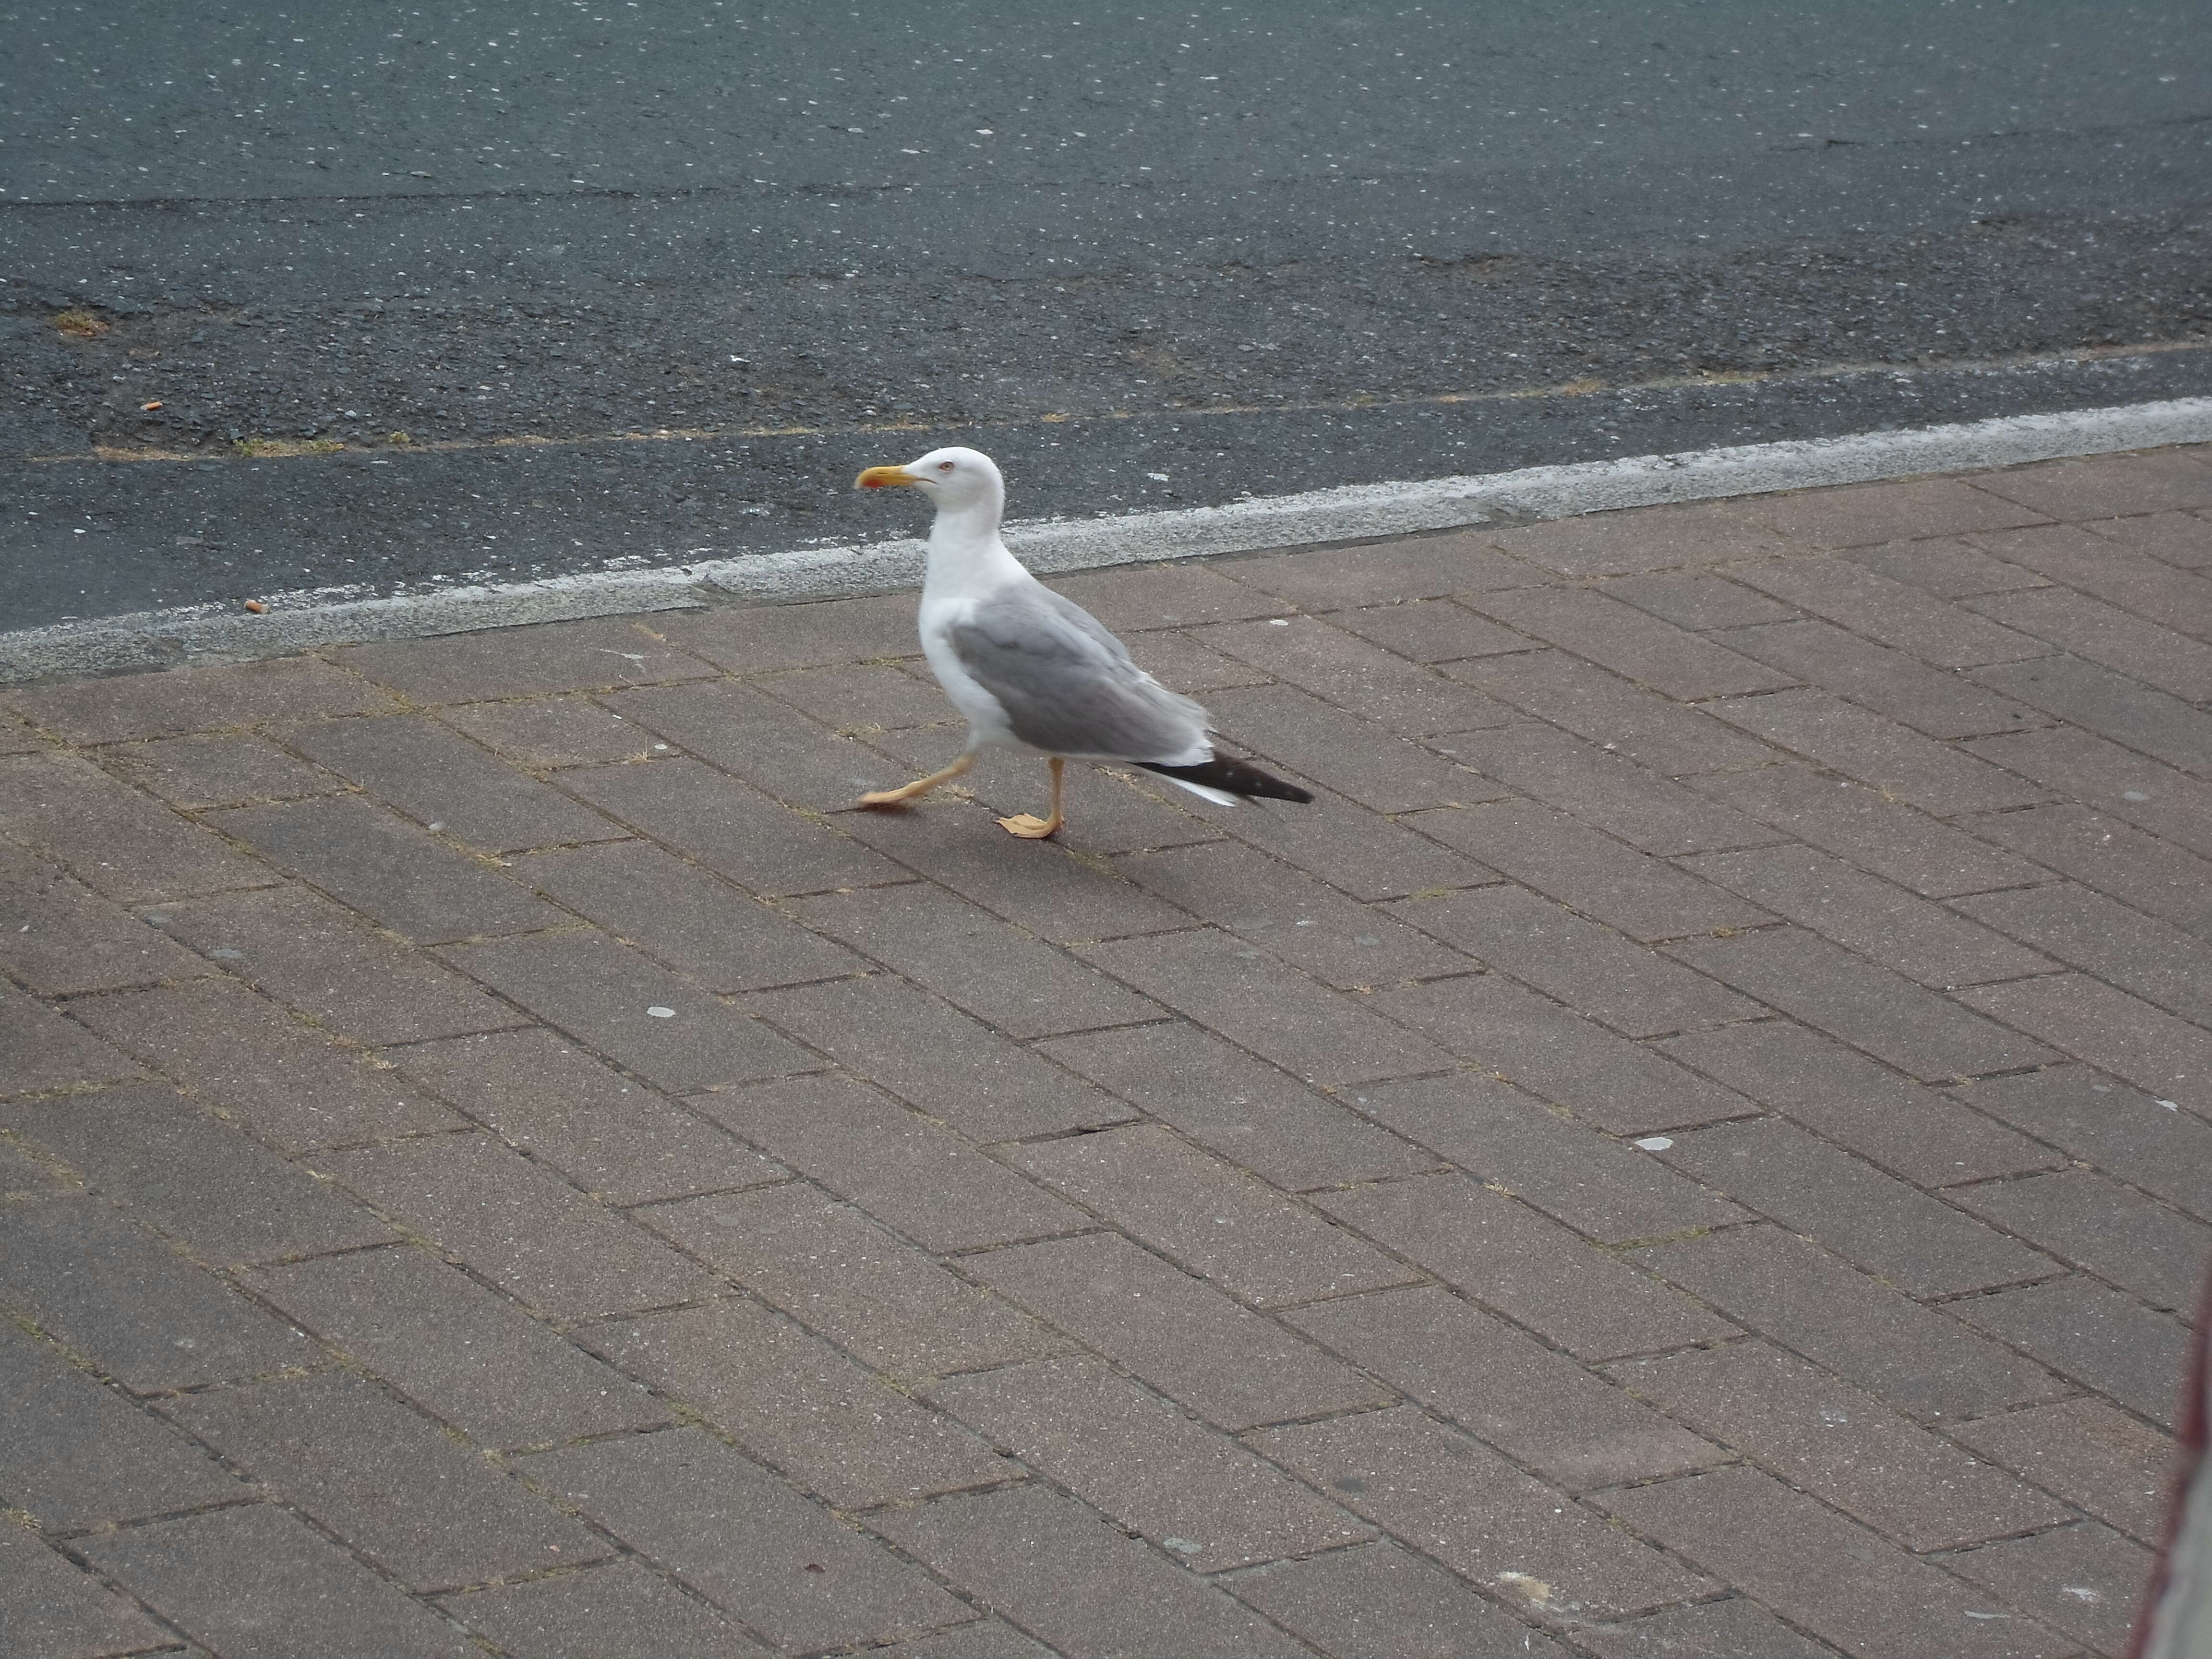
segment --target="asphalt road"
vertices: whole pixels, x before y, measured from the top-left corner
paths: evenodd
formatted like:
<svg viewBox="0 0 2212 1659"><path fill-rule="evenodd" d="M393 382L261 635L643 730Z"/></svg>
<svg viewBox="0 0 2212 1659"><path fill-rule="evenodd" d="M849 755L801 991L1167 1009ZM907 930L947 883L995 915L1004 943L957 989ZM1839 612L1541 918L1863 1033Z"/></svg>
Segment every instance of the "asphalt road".
<svg viewBox="0 0 2212 1659"><path fill-rule="evenodd" d="M2212 9L2200 1L1531 6L1084 5L1079 17L1011 3L770 9L704 0L546 0L317 9L245 0L212 9L91 0L13 5L0 85L0 628L323 586L377 592L909 532L909 516L848 489L859 466L964 440L1001 455L1022 514L1119 513L1319 487L2212 392Z"/></svg>

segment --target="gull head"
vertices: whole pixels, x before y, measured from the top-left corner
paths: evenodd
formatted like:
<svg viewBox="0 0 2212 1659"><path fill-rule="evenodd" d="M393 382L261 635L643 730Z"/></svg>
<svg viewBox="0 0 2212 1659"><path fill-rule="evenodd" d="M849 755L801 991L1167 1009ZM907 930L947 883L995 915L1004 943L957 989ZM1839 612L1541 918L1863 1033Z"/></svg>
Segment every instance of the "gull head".
<svg viewBox="0 0 2212 1659"><path fill-rule="evenodd" d="M905 465L872 466L860 473L855 484L865 489L912 485L931 498L939 513L957 513L981 507L994 511L1004 504L1004 487L1000 470L989 456L971 448L951 447L936 449Z"/></svg>

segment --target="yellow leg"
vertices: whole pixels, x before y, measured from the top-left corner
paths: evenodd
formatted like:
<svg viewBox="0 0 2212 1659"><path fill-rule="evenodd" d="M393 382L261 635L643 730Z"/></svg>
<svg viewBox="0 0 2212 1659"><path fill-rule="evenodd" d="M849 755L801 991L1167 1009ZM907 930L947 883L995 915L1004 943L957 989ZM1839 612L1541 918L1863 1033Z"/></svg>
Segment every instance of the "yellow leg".
<svg viewBox="0 0 2212 1659"><path fill-rule="evenodd" d="M1031 815L1023 814L999 819L1000 825L1017 836L1028 839L1044 839L1054 836L1063 826L1062 794L1065 762L1062 757L1054 756L1049 760L1051 782L1049 817L1041 820Z"/></svg>
<svg viewBox="0 0 2212 1659"><path fill-rule="evenodd" d="M899 806L970 770L974 764L973 753L964 752L951 763L939 771L895 790L867 793L860 798L858 805L863 808L882 809Z"/></svg>

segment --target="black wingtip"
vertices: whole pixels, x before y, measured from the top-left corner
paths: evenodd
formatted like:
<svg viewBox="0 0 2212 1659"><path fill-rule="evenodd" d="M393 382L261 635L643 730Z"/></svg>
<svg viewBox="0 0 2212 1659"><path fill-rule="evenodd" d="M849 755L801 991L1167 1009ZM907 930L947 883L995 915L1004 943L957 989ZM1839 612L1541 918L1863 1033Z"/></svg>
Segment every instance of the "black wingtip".
<svg viewBox="0 0 2212 1659"><path fill-rule="evenodd" d="M1306 805L1315 799L1310 792L1276 778L1242 759L1218 756L1211 761L1194 765L1175 766L1149 763L1136 763L1146 769L1242 796L1278 799Z"/></svg>

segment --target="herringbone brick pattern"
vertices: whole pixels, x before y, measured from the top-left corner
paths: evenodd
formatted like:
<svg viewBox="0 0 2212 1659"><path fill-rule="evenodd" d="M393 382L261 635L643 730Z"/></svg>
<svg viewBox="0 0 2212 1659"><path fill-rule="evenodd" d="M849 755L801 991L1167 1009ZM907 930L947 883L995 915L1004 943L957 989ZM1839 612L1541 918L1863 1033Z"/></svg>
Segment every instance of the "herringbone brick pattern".
<svg viewBox="0 0 2212 1659"><path fill-rule="evenodd" d="M146 1654L374 1656L1234 1656L2053 1659L2118 1651L2157 1518L2184 1321L2212 1233L2212 452L2186 450L1071 579L1063 585L1317 803L1214 811L1152 779L1082 771L1062 844L1013 842L989 818L1038 804L1043 769L1003 760L904 816L843 810L957 744L913 641L911 598L612 619L21 690L0 702L0 1644L30 1659Z"/></svg>

